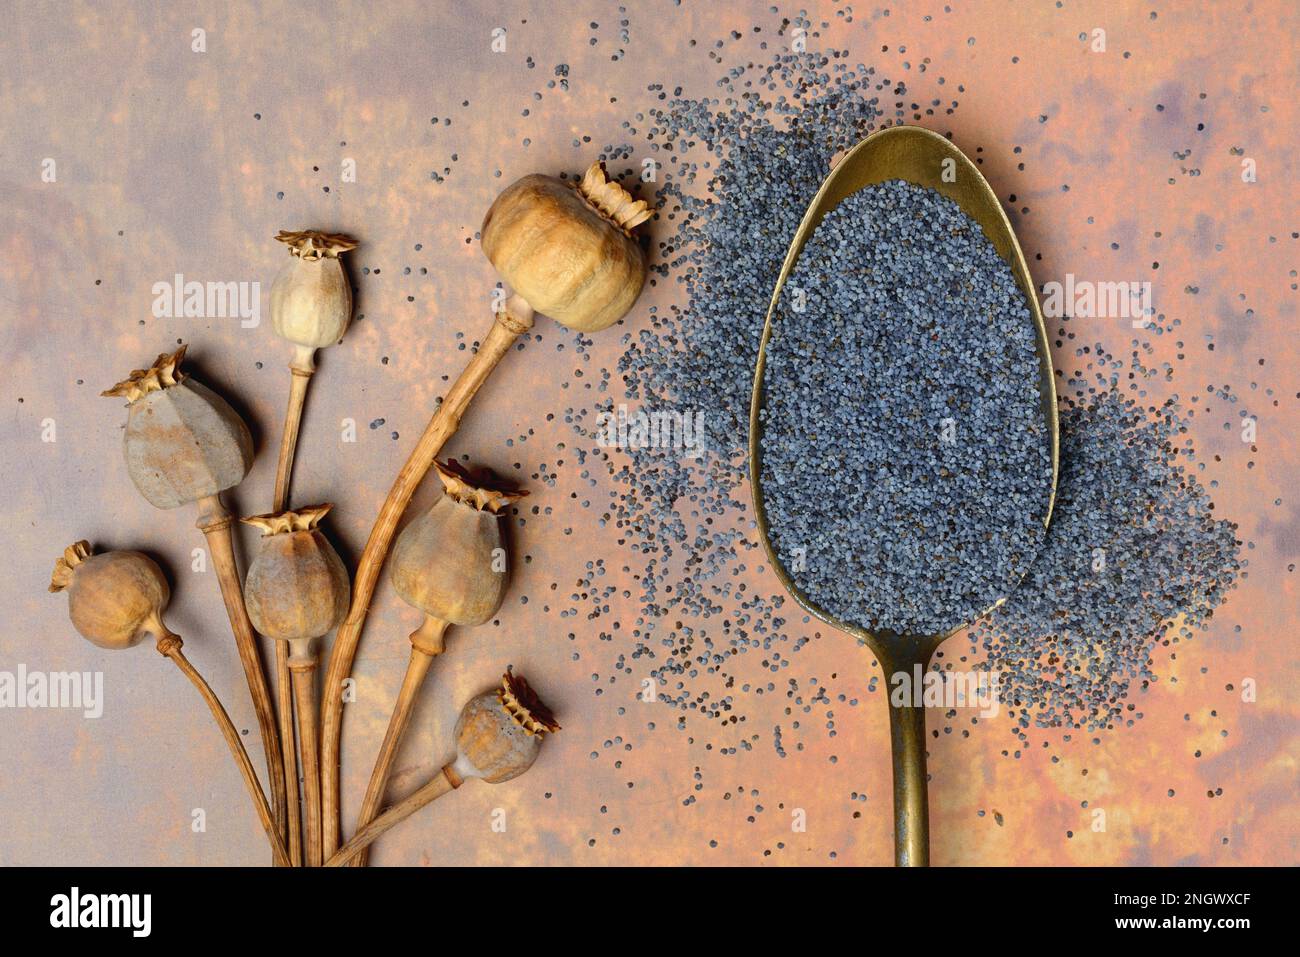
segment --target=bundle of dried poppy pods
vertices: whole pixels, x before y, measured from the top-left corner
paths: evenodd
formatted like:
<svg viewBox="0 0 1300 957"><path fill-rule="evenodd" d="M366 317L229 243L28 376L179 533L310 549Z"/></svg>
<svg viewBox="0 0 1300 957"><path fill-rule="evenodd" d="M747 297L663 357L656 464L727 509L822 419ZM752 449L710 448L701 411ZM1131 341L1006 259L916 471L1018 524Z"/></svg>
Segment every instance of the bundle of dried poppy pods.
<svg viewBox="0 0 1300 957"><path fill-rule="evenodd" d="M271 288L271 321L275 333L294 345L291 386L270 512L242 519L263 533L242 582L230 530L234 519L219 497L246 477L255 453L249 429L228 402L183 371L184 345L104 392L129 402L124 447L128 476L148 502L161 510L196 503L258 721L268 772L265 792L221 701L181 652L181 640L161 621L171 593L160 566L139 551L93 554L85 541L69 547L57 562L50 590L67 591L74 628L102 648L126 648L151 635L203 695L237 762L279 866L361 863L371 842L394 824L472 776L497 784L522 774L536 760L542 735L559 730L553 716L522 678L507 672L499 688L469 700L455 729L458 756L425 785L380 814L393 761L430 661L443 652L446 627L482 625L498 612L507 588L508 561L497 514L524 495L452 463L438 464L444 492L397 540L392 570L394 589L425 618L411 635L412 655L351 841L340 851L339 760L344 681L348 678L381 567L407 504L474 397L520 334L531 328L535 310L584 333L606 329L632 309L646 278L645 254L632 231L652 214L595 164L574 183L534 173L507 187L493 203L481 227L484 252L514 293L497 307L490 332L436 410L382 505L350 587L346 568L319 526L332 505L290 508L289 487L303 407L317 349L340 341L351 321L352 291L340 256L359 245L349 236L315 230L279 232L291 255ZM316 688L317 640L338 628L323 683ZM257 634L276 643L274 704ZM306 801L299 807L297 764L301 763Z"/></svg>

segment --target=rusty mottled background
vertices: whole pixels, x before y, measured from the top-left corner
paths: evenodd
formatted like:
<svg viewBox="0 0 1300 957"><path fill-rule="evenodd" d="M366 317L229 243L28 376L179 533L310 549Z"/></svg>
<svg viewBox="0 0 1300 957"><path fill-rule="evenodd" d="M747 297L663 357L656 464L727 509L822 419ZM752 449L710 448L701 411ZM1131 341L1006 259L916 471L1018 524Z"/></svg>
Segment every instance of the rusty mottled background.
<svg viewBox="0 0 1300 957"><path fill-rule="evenodd" d="M154 319L152 284L172 279L262 282L264 296L285 252L270 239L283 226L347 230L363 242L350 259L360 314L342 346L321 352L302 437L294 500L337 502L330 528L353 562L389 483L470 343L487 329L493 273L472 237L495 192L522 173L581 170L607 142L645 142L620 126L652 102L647 83L710 97L725 66L768 58L784 41L768 2L569 4L5 3L0 38L0 118L2 431L0 670L102 670L107 703L96 721L69 710L0 710L0 864L257 864L269 855L222 740L186 680L147 647L112 655L78 640L46 582L58 550L75 539L152 551L176 580L169 621L228 706L260 768L256 728L212 573L191 572L193 511L155 512L130 487L118 449L125 409L97 393L180 340L191 343L192 369L244 411L258 436L258 464L228 501L245 514L268 508L290 351L269 332L227 319ZM931 742L933 856L936 864L1293 864L1297 862L1296 552L1300 537L1296 424L1296 14L1293 2L983 2L811 5L812 48L837 46L911 88L907 101L941 105L921 122L955 136L1006 200L1039 283L1065 276L1153 280L1157 309L1182 320L1183 349L1161 342L1183 396L1230 382L1260 423L1254 450L1222 425L1240 411L1215 402L1194 428L1221 515L1239 521L1250 572L1203 637L1155 657L1164 680L1138 700L1142 721L1099 738L1039 734L1019 757L1003 718ZM635 561L597 521L609 488L580 480L562 410L591 404L594 369L616 362L620 336L681 293L662 281L584 363L547 319L526 351L508 356L449 449L523 479L541 511L513 530L517 572L498 624L454 633L426 688L395 781L400 792L422 783L446 757L458 706L513 663L541 688L565 727L526 778L497 788L474 784L403 825L378 846L376 864L887 863L891 858L887 726L882 695L866 691L871 662L841 637L818 633L793 659L807 711L778 695L745 699L741 732L636 700L637 674L613 681L620 645L571 593L586 561L604 558L612 585L634 589ZM344 736L345 823L350 827L418 619L382 583L364 636ZM1131 333L1122 319L1073 324L1100 339L1121 353ZM757 653L729 665L740 682L769 680ZM771 594L776 581L751 561L746 580ZM624 600L612 612L630 627L638 608ZM1259 181L1242 183L1242 159L1254 159ZM358 423L357 442L341 441L342 419ZM772 747L773 726L783 725L787 757ZM506 51L490 48L495 26L506 27ZM1090 49L1093 29L1106 30L1106 51ZM491 830L495 808L506 811L506 833ZM806 831L791 830L794 809L806 812ZM555 488L532 476L556 470Z"/></svg>

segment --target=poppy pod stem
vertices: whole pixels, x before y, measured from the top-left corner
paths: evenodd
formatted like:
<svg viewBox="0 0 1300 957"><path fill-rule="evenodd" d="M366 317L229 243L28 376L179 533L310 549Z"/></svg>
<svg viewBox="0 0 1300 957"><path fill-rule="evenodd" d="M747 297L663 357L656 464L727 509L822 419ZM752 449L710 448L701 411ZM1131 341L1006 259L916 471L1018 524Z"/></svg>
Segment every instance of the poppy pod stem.
<svg viewBox="0 0 1300 957"><path fill-rule="evenodd" d="M283 835L287 828L287 805L284 758L281 748L277 723L255 633L246 610L234 553L231 529L232 516L222 503L218 492L198 499L199 516L196 525L203 533L207 542L254 707L266 755L271 803L278 834Z"/></svg>
<svg viewBox="0 0 1300 957"><path fill-rule="evenodd" d="M302 862L302 845L296 761L289 756L295 753L296 741L292 706L291 675L289 663L289 650L282 642L275 642L275 677L280 737L285 755L285 782L288 816L288 832L291 856L296 865ZM295 355L289 365L291 384L275 480L272 512L279 512L287 507L290 482L303 409L310 381L315 370L314 347L295 344Z"/></svg>
<svg viewBox="0 0 1300 957"><path fill-rule="evenodd" d="M298 748L302 745L295 730L294 711L295 707L289 658L289 649L281 642L274 642L276 700L279 734L284 756L284 779L287 807L288 852L293 866L301 866L303 862L303 842L298 773L299 769Z"/></svg>
<svg viewBox="0 0 1300 957"><path fill-rule="evenodd" d="M440 797L460 787L464 780L451 765L447 765L430 781L382 813L356 832L354 836L326 862L325 867L339 867L348 865L385 832Z"/></svg>
<svg viewBox="0 0 1300 957"><path fill-rule="evenodd" d="M308 866L319 867L322 861L320 784L318 734L318 712L315 690L315 677L318 661L315 639L297 639L281 643L289 646L288 665L291 672L294 701L300 730L300 744L305 796L304 820L306 860Z"/></svg>
<svg viewBox="0 0 1300 957"><path fill-rule="evenodd" d="M340 628L332 648L323 688L322 746L324 850L328 856L339 844L339 758L342 712L342 684L351 671L367 609L402 513L445 442L455 433L470 402L516 339L532 327L535 309L569 328L588 333L612 326L631 309L643 287L647 269L644 254L632 231L653 214L645 201L634 200L618 183L610 181L600 163L592 164L578 183L567 183L555 177L532 175L521 178L499 194L486 214L481 230L482 250L515 293L498 309L489 334L437 409L390 490L364 548L355 579L351 613Z"/></svg>
<svg viewBox="0 0 1300 957"><path fill-rule="evenodd" d="M302 414L309 385L315 369L314 355L315 347L296 345L294 358L290 363L291 385L277 467L272 512L279 512L287 507L289 488Z"/></svg>
<svg viewBox="0 0 1300 957"><path fill-rule="evenodd" d="M339 845L339 757L342 714L342 684L351 671L367 609L398 524L412 496L445 443L456 432L469 403L518 337L533 326L533 310L521 297L513 296L496 316L488 336L452 386L402 468L383 505L368 538L354 580L351 612L336 634L323 684L321 746L324 847L327 856Z"/></svg>
<svg viewBox="0 0 1300 957"><path fill-rule="evenodd" d="M159 653L173 661L181 672L187 677L205 700L219 728L240 771L259 819L270 843L277 866L288 867L292 865L250 759L242 743L238 732L218 697L207 682L184 654L180 637L164 629L156 644Z"/></svg>
<svg viewBox="0 0 1300 957"><path fill-rule="evenodd" d="M421 627L411 634L412 651L400 690L383 740L379 749L358 818L359 832L375 817L380 808L393 765L408 726L415 702L434 658L444 650L443 636L449 623L427 615ZM358 858L358 863L364 863L364 858Z"/></svg>

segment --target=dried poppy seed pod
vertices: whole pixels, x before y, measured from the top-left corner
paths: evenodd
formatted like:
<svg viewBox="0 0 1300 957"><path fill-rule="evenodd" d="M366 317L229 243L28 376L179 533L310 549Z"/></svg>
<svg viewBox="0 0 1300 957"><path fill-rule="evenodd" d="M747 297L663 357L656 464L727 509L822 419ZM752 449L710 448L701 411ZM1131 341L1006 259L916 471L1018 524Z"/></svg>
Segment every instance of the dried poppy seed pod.
<svg viewBox="0 0 1300 957"><path fill-rule="evenodd" d="M224 399L179 370L187 348L184 344L174 354L161 354L149 369L136 371L101 395L127 398L129 409L123 448L129 475L139 491L155 507L167 509L204 499L240 483L251 467L253 459L252 438L246 425Z"/></svg>
<svg viewBox="0 0 1300 957"><path fill-rule="evenodd" d="M246 576L244 594L248 615L259 633L272 638L291 641L321 637L334 629L348 612L350 589L348 573L336 551L317 526L333 505L322 505L245 518L243 522L260 529L263 534Z"/></svg>
<svg viewBox="0 0 1300 957"><path fill-rule="evenodd" d="M146 555L133 551L115 551L93 554L88 542L82 540L68 547L56 563L49 588L50 592L68 591L70 621L81 635L99 647L116 650L132 647L150 636L160 639L176 636L163 624L162 615L170 599L169 587L160 567Z"/></svg>
<svg viewBox="0 0 1300 957"><path fill-rule="evenodd" d="M520 491L505 491L472 482L467 472L455 462L435 463L444 487L444 494L421 516L404 528L393 549L392 583L402 599L431 618L455 625L479 625L489 620L501 607L507 584L507 568L497 512L528 493Z"/></svg>
<svg viewBox="0 0 1300 957"><path fill-rule="evenodd" d="M608 180L600 163L594 163L574 186L549 175L531 174L515 182L498 196L487 213L481 228L482 249L504 280L536 310L572 329L589 333L609 327L630 310L644 285L647 268L644 254L630 231L652 215L644 200L634 200L619 184Z"/></svg>
<svg viewBox="0 0 1300 957"><path fill-rule="evenodd" d="M280 270L273 283L270 295L270 312L273 330L282 338L300 347L299 352L309 358L314 349L335 344L343 337L349 325L352 312L352 292L340 255L358 246L356 241L345 235L310 230L298 231L281 230L275 238L288 246L291 258Z"/></svg>
<svg viewBox="0 0 1300 957"><path fill-rule="evenodd" d="M489 783L500 783L518 776L530 768L540 752L542 736L561 730L551 712L521 676L506 672L500 687L471 699L463 708L455 729L458 755L452 768L462 778L478 777Z"/></svg>

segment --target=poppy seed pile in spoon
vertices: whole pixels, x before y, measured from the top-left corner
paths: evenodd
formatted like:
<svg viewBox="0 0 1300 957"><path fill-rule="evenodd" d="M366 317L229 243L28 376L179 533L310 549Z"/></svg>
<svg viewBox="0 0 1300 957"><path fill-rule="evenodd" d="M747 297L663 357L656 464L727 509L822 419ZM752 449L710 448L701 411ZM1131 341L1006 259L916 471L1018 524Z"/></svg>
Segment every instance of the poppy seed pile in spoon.
<svg viewBox="0 0 1300 957"><path fill-rule="evenodd" d="M649 305L618 341L583 338L555 345L576 354L574 398L562 413L583 443L556 450L579 461L582 483L609 496L585 495L582 502L627 556L621 569L637 583L626 590L610 580L620 567L603 559L587 561L560 616L607 623L620 596L635 602L636 616L604 625L599 638L611 648L607 667L591 672L597 697L634 687L648 674L660 701L677 713L672 729L695 734L709 722L708 746L730 756L765 746L792 757L820 734L834 739L845 717L881 689L871 676L860 694L858 670L827 675L806 653L831 635L792 603L762 555L746 485L749 402L763 320L789 243L835 156L888 122L917 122L944 132L962 85L948 82L954 98L930 100L839 49L805 53L773 52L758 63L728 60L713 95L694 99L663 83L650 85L646 111L630 114L624 128L635 142L605 146L603 159L644 197L649 188L634 182L646 157L655 158L660 177L653 277L679 285L681 302ZM1157 676L1166 679L1174 647L1208 626L1211 614L1248 573L1232 523L1216 517L1210 497L1231 459L1195 457L1191 440L1205 442L1211 426L1191 428L1194 412L1247 414L1235 391L1188 389L1185 364L1156 361L1153 343L1165 336L1183 353L1181 318L1159 314L1141 331L1054 319L1049 330L1062 401L1060 487L1047 537L1012 598L971 633L971 656L953 642L940 649L936 667L989 667L999 675L1018 744L1007 757L1027 755L1033 727L1122 727L1141 717L1140 696ZM621 406L703 419L703 450L634 442L610 449L600 423ZM937 733L974 736L976 719L947 714ZM818 26L799 16L777 30L807 29L814 37ZM1267 382L1249 383L1274 407L1279 395ZM1130 343L1131 349L1105 350L1092 334ZM968 137L961 145L978 161L986 150ZM1083 665L1090 638L1107 650ZM1098 548L1105 550L1105 572L1093 572ZM1176 416L1176 430L1146 426ZM1113 428L1111 414L1122 408L1125 428ZM1008 208L1018 225L1032 210Z"/></svg>
<svg viewBox="0 0 1300 957"><path fill-rule="evenodd" d="M1036 329L1015 277L981 230L954 202L925 187L897 180L862 188L828 213L809 238L781 293L767 350L759 478L774 548L782 564L812 605L849 624L910 635L939 635L971 621L1012 590L1029 567L1042 540L1052 481L1049 427L1041 405Z"/></svg>

